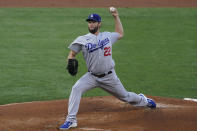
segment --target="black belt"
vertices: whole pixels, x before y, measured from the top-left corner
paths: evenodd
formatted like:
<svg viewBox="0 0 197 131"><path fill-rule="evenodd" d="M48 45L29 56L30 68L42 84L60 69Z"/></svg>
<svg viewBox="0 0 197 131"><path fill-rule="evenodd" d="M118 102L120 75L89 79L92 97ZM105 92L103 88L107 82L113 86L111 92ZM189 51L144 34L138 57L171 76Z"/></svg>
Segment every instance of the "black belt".
<svg viewBox="0 0 197 131"><path fill-rule="evenodd" d="M112 73L112 71L109 71L109 72L105 74L101 74L99 75L91 73L93 75L99 78L101 78L107 75Z"/></svg>

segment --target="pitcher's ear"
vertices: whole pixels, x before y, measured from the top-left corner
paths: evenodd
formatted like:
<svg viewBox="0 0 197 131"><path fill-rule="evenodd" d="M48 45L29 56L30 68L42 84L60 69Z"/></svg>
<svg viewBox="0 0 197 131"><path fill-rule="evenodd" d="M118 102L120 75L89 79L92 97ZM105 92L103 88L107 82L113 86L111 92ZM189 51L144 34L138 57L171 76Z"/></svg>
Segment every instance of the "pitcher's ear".
<svg viewBox="0 0 197 131"><path fill-rule="evenodd" d="M101 29L102 24L103 23L99 22L99 26Z"/></svg>

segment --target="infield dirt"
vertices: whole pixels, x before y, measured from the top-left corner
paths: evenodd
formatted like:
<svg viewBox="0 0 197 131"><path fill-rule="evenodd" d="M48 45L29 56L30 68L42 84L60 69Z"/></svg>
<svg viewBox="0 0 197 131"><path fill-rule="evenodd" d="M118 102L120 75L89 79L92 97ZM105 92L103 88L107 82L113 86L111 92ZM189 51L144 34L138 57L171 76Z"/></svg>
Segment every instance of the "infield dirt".
<svg viewBox="0 0 197 131"><path fill-rule="evenodd" d="M176 99L169 98L155 97L150 97L157 101L157 109L142 108L138 108L122 102L115 98L111 96L106 96L104 97L95 97L83 98L80 105L80 109L78 115L78 127L71 130L74 131L114 131L193 131L197 129L197 102L193 102ZM23 103L19 104L15 104L0 106L0 127L1 131L55 131L64 122L67 111L67 106L68 100L57 100L59 101L35 102Z"/></svg>
<svg viewBox="0 0 197 131"><path fill-rule="evenodd" d="M193 102L177 99L158 97L151 97L157 102L158 106L156 109L142 108L138 108L122 102L115 98L111 96L104 97L96 97L82 98L78 115L78 127L70 130L75 131L195 131L197 128L197 102ZM67 106L68 100L57 100L55 101L31 102L27 103L4 105L0 106L0 131L55 131L64 122L67 111ZM94 0L94 2L90 0L20 0L0 0L0 7L107 7L111 6L120 7L197 7L197 0L123 0L119 1L115 0Z"/></svg>

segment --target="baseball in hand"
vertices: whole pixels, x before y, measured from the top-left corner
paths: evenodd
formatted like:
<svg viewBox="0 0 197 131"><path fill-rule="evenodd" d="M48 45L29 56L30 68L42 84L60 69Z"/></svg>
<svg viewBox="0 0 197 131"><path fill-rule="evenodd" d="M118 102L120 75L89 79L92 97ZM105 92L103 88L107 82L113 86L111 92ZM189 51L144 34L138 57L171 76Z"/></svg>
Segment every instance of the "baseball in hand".
<svg viewBox="0 0 197 131"><path fill-rule="evenodd" d="M112 7L110 7L110 12L115 12L116 8Z"/></svg>

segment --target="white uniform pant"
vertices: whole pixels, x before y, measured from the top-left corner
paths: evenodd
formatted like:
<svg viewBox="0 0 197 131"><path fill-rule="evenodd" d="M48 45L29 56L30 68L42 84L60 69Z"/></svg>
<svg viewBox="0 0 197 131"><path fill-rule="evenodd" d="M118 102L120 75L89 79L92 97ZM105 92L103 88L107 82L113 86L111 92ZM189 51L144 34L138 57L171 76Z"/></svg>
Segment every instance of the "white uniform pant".
<svg viewBox="0 0 197 131"><path fill-rule="evenodd" d="M135 93L131 92L127 92L123 86L121 82L117 76L114 70L112 70L112 73L105 76L106 77L99 78L93 75L89 72L88 72L81 77L75 84L72 88L72 90L69 98L68 113L66 121L77 122L77 120L76 116L78 112L81 98L82 94L86 92L86 91L94 88L99 87L103 89L119 99L125 102L127 102L131 104L137 104L141 102L142 101L142 97L141 97ZM144 106L148 103L141 103L141 106Z"/></svg>

